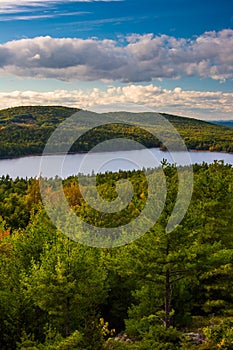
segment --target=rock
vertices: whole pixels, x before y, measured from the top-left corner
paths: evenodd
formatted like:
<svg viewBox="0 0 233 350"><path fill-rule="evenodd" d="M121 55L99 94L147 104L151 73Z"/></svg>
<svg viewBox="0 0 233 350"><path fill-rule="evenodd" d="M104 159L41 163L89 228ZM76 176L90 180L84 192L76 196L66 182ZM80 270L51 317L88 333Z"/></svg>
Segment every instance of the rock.
<svg viewBox="0 0 233 350"><path fill-rule="evenodd" d="M199 345L203 343L205 340L205 338L203 334L199 333L189 332L191 333L187 333L185 334L186 338L187 338L192 341L195 345Z"/></svg>
<svg viewBox="0 0 233 350"><path fill-rule="evenodd" d="M124 333L122 334L118 334L116 337L112 338L114 340L120 342L132 343L132 341L128 336L128 335Z"/></svg>

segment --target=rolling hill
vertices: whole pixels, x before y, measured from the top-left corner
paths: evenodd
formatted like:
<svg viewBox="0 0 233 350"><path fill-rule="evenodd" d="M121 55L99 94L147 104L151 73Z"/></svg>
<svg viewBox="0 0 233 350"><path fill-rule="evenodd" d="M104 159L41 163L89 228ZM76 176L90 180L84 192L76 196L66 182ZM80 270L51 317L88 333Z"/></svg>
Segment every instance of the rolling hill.
<svg viewBox="0 0 233 350"><path fill-rule="evenodd" d="M49 137L59 124L75 113L79 111L78 109L59 106L25 106L0 110L0 158L7 158L31 155L41 154ZM94 117L98 119L100 124L106 121L111 124L101 126L92 131L88 131L74 143L70 150L72 152L86 152L99 143L105 140L117 137L129 138L137 141L143 144L147 147L159 147L163 149L163 144L152 135L158 120L158 114L149 112L145 113L111 112L100 115L91 113L90 118ZM194 119L165 114L159 114L168 120L177 130L184 140L188 148L194 150L203 150L233 152L233 129L226 127ZM91 122L87 113L85 122L88 126ZM147 127L150 132L143 130L143 125ZM130 125L129 121L133 120L135 125ZM77 129L83 126L76 125ZM138 127L142 124L142 128ZM60 140L61 144L64 140ZM122 146L124 149L124 142Z"/></svg>
<svg viewBox="0 0 233 350"><path fill-rule="evenodd" d="M215 121L211 121L211 123L219 125L224 126L231 128L233 128L233 120L213 120Z"/></svg>

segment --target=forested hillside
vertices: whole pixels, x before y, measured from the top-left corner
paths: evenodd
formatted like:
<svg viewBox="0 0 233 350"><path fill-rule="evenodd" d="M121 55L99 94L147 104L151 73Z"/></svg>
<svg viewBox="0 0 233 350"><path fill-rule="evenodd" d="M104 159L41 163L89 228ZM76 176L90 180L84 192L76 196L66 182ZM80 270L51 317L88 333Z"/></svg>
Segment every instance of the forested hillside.
<svg viewBox="0 0 233 350"><path fill-rule="evenodd" d="M177 196L177 169L164 163L163 168L166 178L168 192L164 209L158 221L144 236L128 245L112 249L90 248L70 240L53 226L47 216L40 199L39 183L37 179L19 179L13 180L8 177L0 178L0 349L5 350L24 349L43 350L55 349L100 350L104 349L159 350L193 349L200 350L233 349L233 292L232 288L233 270L233 223L232 219L233 197L233 167L219 162L212 164L194 165L194 190L190 206L183 221L170 234L164 231ZM139 171L104 174L97 176L97 185L99 192L105 199L112 200L116 195L116 182L127 177L132 182L135 193L128 207L111 221L111 215L100 216L85 203L80 191L78 177L71 177L63 181L65 195L73 209L85 221L108 227L115 223L124 224L139 214L145 203L147 196L147 184L144 173ZM91 176L86 176L83 190L89 190ZM127 336L115 336L123 331ZM54 201L59 200L58 195L54 193ZM154 176L148 169L147 177Z"/></svg>
<svg viewBox="0 0 233 350"><path fill-rule="evenodd" d="M219 120L215 121L211 121L211 123L213 123L219 125L228 127L233 128L233 120Z"/></svg>
<svg viewBox="0 0 233 350"><path fill-rule="evenodd" d="M41 154L49 137L58 125L67 118L79 110L77 109L58 106L28 106L5 109L0 111L0 158L16 157L26 155L30 155ZM86 152L102 141L118 137L129 138L137 141L143 144L147 147L159 147L164 150L164 145L152 135L156 124L156 113L138 113L118 112L103 114L103 119L113 124L99 127L93 131L88 132L75 142L70 151L73 152ZM208 123L190 118L186 118L163 114L161 114L165 117L173 124L184 140L189 149L233 152L233 130L229 128ZM130 121L135 120L135 126L127 126L130 115ZM142 129L144 124L150 132L148 132ZM62 143L64 140L57 140ZM77 124L77 128L81 127ZM88 126L88 119L86 122Z"/></svg>

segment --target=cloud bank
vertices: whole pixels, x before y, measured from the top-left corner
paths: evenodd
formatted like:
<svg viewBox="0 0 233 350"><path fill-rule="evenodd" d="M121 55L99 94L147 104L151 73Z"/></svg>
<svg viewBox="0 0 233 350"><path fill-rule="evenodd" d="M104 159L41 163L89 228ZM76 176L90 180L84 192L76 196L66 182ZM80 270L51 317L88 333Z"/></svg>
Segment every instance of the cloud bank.
<svg viewBox="0 0 233 350"><path fill-rule="evenodd" d="M193 91L185 91L178 87L172 90L163 89L150 83L149 85L131 85L123 87L109 87L105 90L94 88L88 91L85 91L80 89L71 91L63 90L58 90L47 92L25 91L0 92L0 108L4 108L22 105L62 105L81 108L98 110L98 105L106 105L106 111L112 110L112 108L119 110L125 110L130 109L136 111L140 111L140 105L148 106L159 112L166 112L175 114L203 119L232 119L233 113L233 93ZM126 104L134 104L129 106Z"/></svg>
<svg viewBox="0 0 233 350"><path fill-rule="evenodd" d="M112 40L107 40L67 38L36 37L32 39L24 39L12 41L0 45L0 73L6 73L24 77L51 78L68 81L77 79L87 81L97 81L95 80L129 82L133 83L140 82L148 82L155 79L169 78L176 79L183 77L197 76L201 78L211 78L217 80L233 79L233 30L228 29L219 32L211 31L192 39L177 38L165 35L155 36L151 34L143 35L132 35L126 38L124 43Z"/></svg>

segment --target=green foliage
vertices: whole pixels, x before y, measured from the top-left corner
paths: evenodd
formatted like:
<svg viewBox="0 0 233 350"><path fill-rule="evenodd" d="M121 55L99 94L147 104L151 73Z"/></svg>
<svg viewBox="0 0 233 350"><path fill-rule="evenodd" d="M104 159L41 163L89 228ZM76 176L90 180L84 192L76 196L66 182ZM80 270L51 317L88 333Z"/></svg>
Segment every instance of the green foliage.
<svg viewBox="0 0 233 350"><path fill-rule="evenodd" d="M233 223L232 219L233 197L233 167L217 162L211 165L203 164L194 166L194 191L190 206L181 224L172 232L165 234L165 227L177 196L177 173L175 168L163 163L167 186L167 197L164 210L158 221L150 231L133 243L114 249L96 249L83 246L70 240L56 229L49 220L40 200L37 179L12 179L3 176L0 181L1 211L0 232L0 350L31 349L77 349L81 350L124 349L138 350L179 349L185 350L192 349L232 349L232 320L227 320L233 309L232 274ZM124 212L124 216L118 214L119 223L126 223L143 208L147 195L147 183L141 171L102 175L97 177L97 186L101 195L108 200L116 198L116 182L129 177L134 189L134 195L131 203ZM116 218L102 218L85 203L80 192L78 178L71 177L63 181L65 194L78 215L91 221L111 226ZM206 341L195 346L191 340L181 338L181 333L190 331L206 334ZM115 328L117 332L125 331L132 341L106 340L113 335L107 331ZM83 191L90 191L90 176L84 179ZM221 316L222 322L214 322L210 315L214 313L216 318ZM147 176L154 176L149 171Z"/></svg>
<svg viewBox="0 0 233 350"><path fill-rule="evenodd" d="M180 348L180 343L181 341L180 334L175 328L171 327L169 329L165 329L165 327L161 326L152 326L142 339L142 341L140 347L141 350L151 349L152 350L175 350Z"/></svg>
<svg viewBox="0 0 233 350"><path fill-rule="evenodd" d="M78 111L77 109L64 107L55 106L51 107L47 106L30 106L26 107L20 107L5 109L0 111L0 133L1 137L0 146L0 157L16 157L24 155L38 154L42 153L47 140L58 124L62 122L66 118Z"/></svg>
<svg viewBox="0 0 233 350"><path fill-rule="evenodd" d="M126 342L120 342L113 339L109 339L105 344L104 349L109 350L139 350L141 349L140 344L139 342L128 343Z"/></svg>
<svg viewBox="0 0 233 350"><path fill-rule="evenodd" d="M21 338L21 342L18 342L17 345L17 350L39 350L37 342L34 340L34 336L28 335L27 335L25 331L21 332L23 333Z"/></svg>
<svg viewBox="0 0 233 350"><path fill-rule="evenodd" d="M96 250L83 247L75 242L71 242L68 238L58 233L57 232L55 244L51 246L47 243L44 247L43 253L39 262L32 262L31 271L23 276L22 281L25 291L25 297L46 313L51 326L57 328L61 334L67 335L79 325L79 330L83 322L89 322L90 315L104 299L106 295L106 291L104 284L106 274L101 262L100 252ZM66 332L63 331L66 327Z"/></svg>
<svg viewBox="0 0 233 350"><path fill-rule="evenodd" d="M27 106L5 109L0 111L0 157L16 157L24 155L41 154L49 137L58 125L63 121L78 111L78 109L59 106ZM103 115L102 121L103 125L106 120L113 124L107 124L88 132L79 139L71 148L71 152L86 152L102 141L112 139L118 137L132 139L141 143L148 147L158 147L165 148L153 135L156 123L156 113L138 113L116 112ZM233 152L232 140L233 130L229 128L189 118L175 116L166 114L162 114L165 118L173 124L185 141L188 149ZM144 130L136 126L130 125L132 120L132 114L136 125L141 124L143 120L147 128L151 133ZM127 149L128 145L123 139L120 145L123 149ZM62 150L63 144L60 140L56 148ZM88 118L85 123L88 125Z"/></svg>
<svg viewBox="0 0 233 350"><path fill-rule="evenodd" d="M47 333L45 343L39 345L39 350L69 350L71 349L82 350L82 335L79 331L75 330L69 337L64 338L59 334L54 333L56 334L51 333L51 331Z"/></svg>
<svg viewBox="0 0 233 350"><path fill-rule="evenodd" d="M24 331L21 340L17 345L17 350L71 350L69 349L83 350L82 345L82 335L77 330L72 333L69 337L65 338L64 338L59 334L55 332L55 333L50 330L51 331L47 332L46 337L44 344L39 344L39 343L35 341L33 336L27 335Z"/></svg>
<svg viewBox="0 0 233 350"><path fill-rule="evenodd" d="M212 343L216 344L218 348L226 350L232 350L233 348L233 320L229 319L227 319L221 322L221 323L211 327L207 327L203 329L203 332L209 342Z"/></svg>
<svg viewBox="0 0 233 350"><path fill-rule="evenodd" d="M106 349L119 350L123 349L140 350L164 350L162 349L171 350L175 350L180 349L181 339L181 334L175 329L171 327L170 329L166 330L165 327L156 325L150 325L149 329L140 340L128 341L122 342L124 341L118 341L110 339L106 344Z"/></svg>
<svg viewBox="0 0 233 350"><path fill-rule="evenodd" d="M221 319L214 317L206 320L208 322L208 326L203 327L198 330L203 334L204 338L203 342L201 344L197 344L189 337L185 336L183 337L181 349L184 350L219 350L217 349L232 350L233 348L233 323L232 318Z"/></svg>
<svg viewBox="0 0 233 350"><path fill-rule="evenodd" d="M101 350L103 349L104 339L104 335L102 331L102 327L97 318L92 316L88 318L88 322L86 322L83 334L83 340L82 345L85 350Z"/></svg>
<svg viewBox="0 0 233 350"><path fill-rule="evenodd" d="M27 180L18 178L13 181L9 176L2 176L0 179L0 212L3 219L5 223L5 227L9 229L14 229L27 226L30 216L29 212L26 207L25 199L28 183L27 185Z"/></svg>

